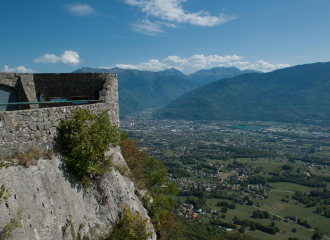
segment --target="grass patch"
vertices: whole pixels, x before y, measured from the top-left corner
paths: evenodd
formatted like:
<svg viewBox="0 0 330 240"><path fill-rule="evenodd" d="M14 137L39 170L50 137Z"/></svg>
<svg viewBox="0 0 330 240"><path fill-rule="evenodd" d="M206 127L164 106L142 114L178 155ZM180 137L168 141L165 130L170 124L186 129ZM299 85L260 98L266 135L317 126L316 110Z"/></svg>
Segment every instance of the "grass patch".
<svg viewBox="0 0 330 240"><path fill-rule="evenodd" d="M289 191L296 192L294 191L299 191L307 193L313 190L315 190L315 188L304 186L298 184L286 182L278 182L274 183L269 183L269 186L274 187L276 188L274 190Z"/></svg>
<svg viewBox="0 0 330 240"><path fill-rule="evenodd" d="M29 167L32 165L36 165L38 160L41 158L47 159L51 160L54 153L54 152L50 150L46 151L43 150L39 147L31 147L27 153L20 154L16 154L13 156L0 159L1 161L5 161L14 163L15 162L19 165L21 165L28 168Z"/></svg>

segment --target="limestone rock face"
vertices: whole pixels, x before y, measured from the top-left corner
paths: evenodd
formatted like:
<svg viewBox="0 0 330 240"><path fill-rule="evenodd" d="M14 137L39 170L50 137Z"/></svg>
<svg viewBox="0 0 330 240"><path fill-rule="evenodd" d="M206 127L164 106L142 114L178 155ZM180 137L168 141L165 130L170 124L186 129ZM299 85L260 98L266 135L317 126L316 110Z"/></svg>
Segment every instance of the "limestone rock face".
<svg viewBox="0 0 330 240"><path fill-rule="evenodd" d="M13 232L13 239L57 240L60 239L72 239L72 234L71 227L73 227L76 236L90 236L90 230L94 230L95 234L100 234L109 228L109 223L115 223L120 220L125 205L129 205L132 212L138 212L144 217L149 218L145 209L135 193L137 190L132 181L115 170L111 170L103 176L97 177L93 182L91 187L84 189L80 183L70 174L66 170L65 164L61 156L53 156L52 160L47 160L39 159L37 165L27 168L20 166L13 166L2 169L0 173L0 183L10 189L11 197L0 205L0 231L15 215L19 210L24 209L23 214L27 218L24 221L24 227L19 228ZM120 148L111 150L121 159ZM149 222L149 228L153 233L152 239L157 239L152 226Z"/></svg>

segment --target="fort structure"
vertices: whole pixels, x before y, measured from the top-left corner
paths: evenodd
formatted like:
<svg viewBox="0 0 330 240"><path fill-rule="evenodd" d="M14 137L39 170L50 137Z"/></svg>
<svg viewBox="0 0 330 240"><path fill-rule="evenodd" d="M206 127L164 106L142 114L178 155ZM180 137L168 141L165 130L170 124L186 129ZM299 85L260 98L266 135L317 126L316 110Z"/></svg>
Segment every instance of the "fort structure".
<svg viewBox="0 0 330 240"><path fill-rule="evenodd" d="M96 114L102 111L106 111L112 124L119 125L118 85L117 78L117 74L113 73L108 74L102 73L44 74L29 74L7 73L0 73L0 103L5 104L0 106L0 157L11 156L17 153L25 153L32 147L40 147L45 150L53 150L59 138L57 128L61 120L70 117L72 111L79 109L87 109Z"/></svg>

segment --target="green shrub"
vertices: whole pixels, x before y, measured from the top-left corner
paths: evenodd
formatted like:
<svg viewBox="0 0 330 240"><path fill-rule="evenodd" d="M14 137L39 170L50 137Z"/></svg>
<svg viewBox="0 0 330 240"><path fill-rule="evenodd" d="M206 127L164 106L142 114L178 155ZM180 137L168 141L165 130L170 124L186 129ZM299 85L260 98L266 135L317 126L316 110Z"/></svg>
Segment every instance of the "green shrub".
<svg viewBox="0 0 330 240"><path fill-rule="evenodd" d="M23 216L22 215L22 211L23 213L24 209L20 209L16 214L4 227L0 232L0 239L12 239L12 232L16 229L24 226L23 222L27 219Z"/></svg>
<svg viewBox="0 0 330 240"><path fill-rule="evenodd" d="M152 232L151 231L147 231L147 218L143 218L140 214L140 213L133 214L130 210L127 204L124 208L124 214L122 219L117 225L113 226L113 229L109 236L105 239L108 240L145 240L149 238L152 234Z"/></svg>
<svg viewBox="0 0 330 240"><path fill-rule="evenodd" d="M11 194L9 194L8 189L6 189L4 185L1 185L0 188L0 204L3 200L7 200L10 195L11 197ZM5 166L4 164L0 162L0 170Z"/></svg>
<svg viewBox="0 0 330 240"><path fill-rule="evenodd" d="M98 115L92 114L89 110L81 109L74 112L73 113L71 118L67 120L63 120L58 127L61 137L61 144L63 153L67 163L68 170L74 174L79 181L87 183L90 176L94 174L102 175L111 167L111 158L103 156L108 149L111 143L114 146L118 145L120 141L120 135L118 126L111 125L107 112L103 111Z"/></svg>

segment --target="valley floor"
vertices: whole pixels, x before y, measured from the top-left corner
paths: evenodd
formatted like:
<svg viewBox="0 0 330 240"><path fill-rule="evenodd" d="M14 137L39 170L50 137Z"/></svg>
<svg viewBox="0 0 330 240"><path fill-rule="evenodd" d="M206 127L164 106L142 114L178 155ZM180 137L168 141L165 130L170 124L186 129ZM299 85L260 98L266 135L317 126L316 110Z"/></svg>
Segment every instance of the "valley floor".
<svg viewBox="0 0 330 240"><path fill-rule="evenodd" d="M126 130L139 144L142 150L147 152L151 156L162 159L167 167L171 181L176 182L180 190L180 194L172 197L178 201L176 214L185 218L192 222L198 222L211 225L213 219L220 226L226 223L234 223L234 219L247 220L259 223L265 226L273 226L278 229L275 235L258 230L253 231L249 225L244 228L245 234L261 239L286 239L290 238L311 239L316 229L320 229L325 237L329 237L330 211L330 128L310 125L271 122L209 121L156 120L151 118L150 111L129 116L121 124L122 129ZM270 218L252 218L256 210L268 211ZM229 206L234 203L235 209L223 208L224 204ZM240 225L236 223L236 228L242 230Z"/></svg>

